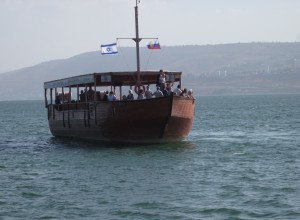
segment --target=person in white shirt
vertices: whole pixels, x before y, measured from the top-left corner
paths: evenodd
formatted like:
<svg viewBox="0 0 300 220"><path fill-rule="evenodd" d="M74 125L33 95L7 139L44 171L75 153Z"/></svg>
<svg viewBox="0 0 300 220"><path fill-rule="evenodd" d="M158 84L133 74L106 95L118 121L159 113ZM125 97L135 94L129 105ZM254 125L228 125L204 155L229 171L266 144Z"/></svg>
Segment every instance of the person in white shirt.
<svg viewBox="0 0 300 220"><path fill-rule="evenodd" d="M193 90L191 88L188 92L187 97L190 98L194 99L193 92Z"/></svg>
<svg viewBox="0 0 300 220"><path fill-rule="evenodd" d="M161 87L157 86L157 90L155 91L153 95L157 98L159 97L163 97L163 94L161 90L160 92L160 88Z"/></svg>
<svg viewBox="0 0 300 220"><path fill-rule="evenodd" d="M173 92L178 96L180 96L182 92L181 88L179 87L181 87L179 83L177 87Z"/></svg>
<svg viewBox="0 0 300 220"><path fill-rule="evenodd" d="M129 93L127 96L127 100L134 100L134 98L132 90L130 88Z"/></svg>
<svg viewBox="0 0 300 220"><path fill-rule="evenodd" d="M148 99L152 98L153 94L148 85L146 88L145 95L146 99Z"/></svg>

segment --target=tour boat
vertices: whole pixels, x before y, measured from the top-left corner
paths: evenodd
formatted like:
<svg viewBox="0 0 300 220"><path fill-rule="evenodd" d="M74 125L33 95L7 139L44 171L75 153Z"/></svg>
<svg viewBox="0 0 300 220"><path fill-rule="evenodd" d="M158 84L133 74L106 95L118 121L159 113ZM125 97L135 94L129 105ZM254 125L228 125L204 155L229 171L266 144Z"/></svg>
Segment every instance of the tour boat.
<svg viewBox="0 0 300 220"><path fill-rule="evenodd" d="M179 141L183 140L187 136L191 130L194 116L195 100L192 96L181 96L171 92L165 96L159 97L154 96L150 98L128 100L122 98L130 89L143 96L146 86L154 87L159 86L159 80L162 70L152 71L146 71L140 70L139 42L143 39L139 38L138 25L138 1L136 1L135 14L136 37L132 39L136 42L136 55L137 71L110 72L94 73L82 75L51 81L44 83L45 101L45 105L47 109L49 126L53 136L60 137L70 137L103 141L116 142L147 143L161 143ZM182 72L178 71L162 71L165 75L165 83L171 85L182 85ZM105 98L107 90L111 91L116 95L113 100L109 101Z"/></svg>

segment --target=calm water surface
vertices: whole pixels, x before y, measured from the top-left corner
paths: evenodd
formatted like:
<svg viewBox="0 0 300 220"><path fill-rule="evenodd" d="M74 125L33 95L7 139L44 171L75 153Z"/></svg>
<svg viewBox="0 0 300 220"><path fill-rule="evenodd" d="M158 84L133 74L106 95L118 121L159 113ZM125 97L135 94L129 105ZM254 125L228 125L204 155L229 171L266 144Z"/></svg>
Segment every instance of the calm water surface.
<svg viewBox="0 0 300 220"><path fill-rule="evenodd" d="M266 95L262 96L225 96L197 97L194 126L188 138L183 142L172 144L148 145L119 145L54 138L49 131L45 109L42 101L10 102L0 102L0 219L300 219L300 95Z"/></svg>

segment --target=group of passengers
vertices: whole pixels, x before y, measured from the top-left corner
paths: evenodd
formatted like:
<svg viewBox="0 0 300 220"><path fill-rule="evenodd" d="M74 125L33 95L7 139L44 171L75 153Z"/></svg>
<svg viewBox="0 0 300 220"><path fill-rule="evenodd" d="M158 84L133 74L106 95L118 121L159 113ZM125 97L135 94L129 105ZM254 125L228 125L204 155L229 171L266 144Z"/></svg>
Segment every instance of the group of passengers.
<svg viewBox="0 0 300 220"><path fill-rule="evenodd" d="M161 70L158 78L158 82L156 86L156 91L152 92L149 86L144 87L144 89L137 89L136 94L137 92L137 100L148 99L162 97L171 95L172 93L177 96L180 96L190 98L194 98L192 89L191 88L188 92L186 88L185 87L182 91L179 83L177 87L173 92L172 86L174 85L170 83L166 83L166 77L165 73ZM113 101L117 100L117 99L113 91L112 90L109 94L107 90L103 100L106 101ZM130 88L128 95L123 95L122 98L123 101L134 100L134 97L133 92Z"/></svg>
<svg viewBox="0 0 300 220"><path fill-rule="evenodd" d="M186 88L185 87L182 91L179 83L177 87L173 92L172 88L173 84L167 83L166 82L166 76L162 69L161 71L160 69L159 82L159 87L164 96L170 95L172 93L177 96L180 96L190 98L194 98L192 89L189 90L188 92Z"/></svg>
<svg viewBox="0 0 300 220"><path fill-rule="evenodd" d="M90 101L94 100L95 92L91 87L90 85L89 90L84 89L86 90L83 91L82 89L79 96L80 100L80 102Z"/></svg>
<svg viewBox="0 0 300 220"><path fill-rule="evenodd" d="M106 91L103 98L103 101L116 101L117 99L117 98L113 91L107 92L109 91Z"/></svg>
<svg viewBox="0 0 300 220"><path fill-rule="evenodd" d="M181 96L190 98L194 98L192 89L191 88L188 92L186 88L185 87L182 91L179 83L177 87L173 92L172 88L173 84L167 83L166 82L166 77L165 73L161 70L160 69L159 82L159 87L164 96L170 95L172 93L177 96Z"/></svg>
<svg viewBox="0 0 300 220"><path fill-rule="evenodd" d="M176 96L180 96L190 98L194 98L192 89L191 88L188 92L186 88L185 87L182 91L180 84L178 84L176 89L173 90L171 84L167 83L166 86L162 86L161 89L158 85L157 88L157 89L153 94L153 96L158 97L168 96L172 94ZM151 96L150 98L152 98Z"/></svg>
<svg viewBox="0 0 300 220"><path fill-rule="evenodd" d="M192 89L191 88L188 92L186 88L185 87L182 91L180 84L178 84L176 89L172 89L173 84L169 83L166 83L166 76L162 69L161 71L160 69L160 74L158 76L156 88L156 91L152 92L149 86L149 85L145 87L137 89L136 91L137 95L137 100L156 98L167 96L171 95L173 92L173 95L185 97L190 98L194 98ZM79 97L81 102L91 101L95 99L94 98L96 94L94 90L93 91L90 85L89 90L85 89L85 91L81 90ZM112 91L106 91L104 95L102 100L105 101L114 101L118 100L114 92ZM133 92L130 88L128 95L123 95L122 98L123 101L128 100L134 100L135 99L133 93ZM61 104L60 96L56 93L55 104Z"/></svg>

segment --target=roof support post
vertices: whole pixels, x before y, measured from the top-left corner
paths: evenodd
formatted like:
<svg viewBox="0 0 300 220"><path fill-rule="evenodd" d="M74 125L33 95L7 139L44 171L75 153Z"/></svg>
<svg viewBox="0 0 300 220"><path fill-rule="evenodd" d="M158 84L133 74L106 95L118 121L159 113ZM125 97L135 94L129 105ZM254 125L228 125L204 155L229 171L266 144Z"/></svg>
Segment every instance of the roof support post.
<svg viewBox="0 0 300 220"><path fill-rule="evenodd" d="M62 105L64 102L64 87L62 87Z"/></svg>
<svg viewBox="0 0 300 220"><path fill-rule="evenodd" d="M53 93L52 95L53 91L53 88L51 88L50 91L50 103L52 106L53 102Z"/></svg>
<svg viewBox="0 0 300 220"><path fill-rule="evenodd" d="M96 76L94 76L94 101L96 102L97 101L97 97L96 84Z"/></svg>
<svg viewBox="0 0 300 220"><path fill-rule="evenodd" d="M44 89L45 105L46 109L48 104L47 95L47 89Z"/></svg>
<svg viewBox="0 0 300 220"><path fill-rule="evenodd" d="M77 85L77 104L79 101L79 85Z"/></svg>
<svg viewBox="0 0 300 220"><path fill-rule="evenodd" d="M87 84L85 84L85 102L87 102Z"/></svg>

